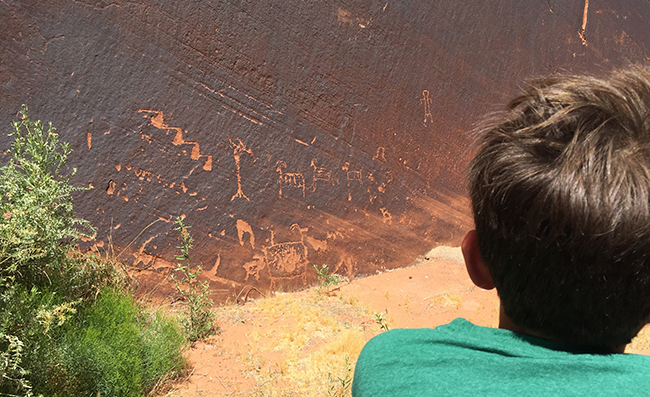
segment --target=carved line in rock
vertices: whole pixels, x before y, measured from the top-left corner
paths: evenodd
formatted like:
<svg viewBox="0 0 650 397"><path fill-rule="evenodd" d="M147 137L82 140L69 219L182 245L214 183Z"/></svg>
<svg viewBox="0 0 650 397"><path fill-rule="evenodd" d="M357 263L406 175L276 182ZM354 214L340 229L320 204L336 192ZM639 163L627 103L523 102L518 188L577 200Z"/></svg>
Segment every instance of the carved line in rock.
<svg viewBox="0 0 650 397"><path fill-rule="evenodd" d="M200 154L200 146L199 142L185 141L183 134L188 132L179 127L173 127L164 123L164 116L162 111L143 109L139 109L138 113L145 113L145 117L149 117L152 126L166 132L171 131L175 132L172 142L175 146L184 145L192 145L190 156L191 160L198 160L202 157L206 158L202 168L207 171L212 171L212 155L204 154Z"/></svg>
<svg viewBox="0 0 650 397"><path fill-rule="evenodd" d="M586 33L586 29L588 17L588 14L589 0L585 0L585 3L583 11L583 16L582 25L580 30L578 33L583 45L586 46L588 45L585 33Z"/></svg>
<svg viewBox="0 0 650 397"><path fill-rule="evenodd" d="M424 121L425 125L428 119L432 122L433 122L433 117L431 113L431 109L430 106L432 102L432 99L430 98L430 94L428 90L423 90L422 94L423 96L420 100L420 101L424 106Z"/></svg>

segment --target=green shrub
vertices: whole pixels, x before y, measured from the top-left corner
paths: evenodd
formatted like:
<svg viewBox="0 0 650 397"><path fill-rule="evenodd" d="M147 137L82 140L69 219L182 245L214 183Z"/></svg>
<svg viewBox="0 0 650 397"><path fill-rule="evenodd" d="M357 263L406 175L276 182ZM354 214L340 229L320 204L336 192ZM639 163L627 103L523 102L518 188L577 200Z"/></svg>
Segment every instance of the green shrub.
<svg viewBox="0 0 650 397"><path fill-rule="evenodd" d="M52 396L108 396L143 396L151 390L159 379L171 373L178 373L183 370L184 362L180 352L185 340L175 322L158 313L148 314L143 312L130 296L126 295L121 291L109 288L104 290L97 301L84 312L77 321L67 326L51 362L47 363L44 376L33 382L35 391Z"/></svg>
<svg viewBox="0 0 650 397"><path fill-rule="evenodd" d="M160 379L179 372L184 367L180 351L185 340L176 323L159 313L146 314L125 289L125 278L114 262L95 254L82 254L74 251L77 238L95 232L88 222L74 217L71 195L75 190L83 190L70 184L74 169L65 176L69 145L60 142L51 124L45 129L40 121L31 122L23 105L21 122L14 123L14 143L9 151L10 159L0 170L0 395L29 396L42 393L47 396L139 396L148 393Z"/></svg>
<svg viewBox="0 0 650 397"><path fill-rule="evenodd" d="M330 273L329 266L324 263L320 269L317 265L312 265L316 271L318 277L319 283L317 290L319 295L324 292L328 295L332 292L331 287L339 285L343 279L339 274L334 273Z"/></svg>
<svg viewBox="0 0 650 397"><path fill-rule="evenodd" d="M29 119L25 105L21 112L22 120L14 123L13 144L9 151L10 157L9 163L0 169L0 265L1 263L0 281L16 282L25 285L48 286L61 286L67 284L64 277L68 272L69 262L65 257L79 236L94 232L89 223L74 216L71 198L71 193L82 188L72 187L70 180L77 170L72 169L69 175L63 175L70 149L66 143L60 143L54 129L50 123L46 130L40 121L33 122Z"/></svg>

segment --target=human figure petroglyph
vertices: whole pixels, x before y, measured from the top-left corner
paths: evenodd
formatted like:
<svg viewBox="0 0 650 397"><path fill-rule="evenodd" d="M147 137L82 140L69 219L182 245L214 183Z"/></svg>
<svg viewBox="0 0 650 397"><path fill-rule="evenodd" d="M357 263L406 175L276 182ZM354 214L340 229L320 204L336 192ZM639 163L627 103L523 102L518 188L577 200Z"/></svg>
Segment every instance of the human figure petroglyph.
<svg viewBox="0 0 650 397"><path fill-rule="evenodd" d="M283 169L287 167L286 163L282 159L276 163L276 170L279 174L278 180L279 194L279 198L282 198L283 191L283 187L297 188L302 190L302 196L305 197L305 183L304 178L302 173L298 172L284 172Z"/></svg>
<svg viewBox="0 0 650 397"><path fill-rule="evenodd" d="M430 106L432 102L429 91L427 90L423 90L422 94L423 96L420 100L421 104L422 102L424 106L424 123L428 122L426 121L428 117L432 123L433 122L433 118L431 112Z"/></svg>
<svg viewBox="0 0 650 397"><path fill-rule="evenodd" d="M313 169L312 186L312 191L316 191L316 181L321 180L327 182L331 182L333 185L333 182L331 174L331 170L316 165L316 160L314 157L311 162L311 165Z"/></svg>
<svg viewBox="0 0 650 397"><path fill-rule="evenodd" d="M349 162L345 162L344 166L343 164L342 170L346 171L347 185L348 186L350 186L350 182L353 181L358 181L362 186L363 184L362 175L362 171L360 170L356 170L350 171L350 164Z"/></svg>
<svg viewBox="0 0 650 397"><path fill-rule="evenodd" d="M233 154L236 166L237 184L237 192L232 196L231 201L232 201L236 198L245 198L248 202L250 199L243 193L241 183L241 176L240 159L242 154L247 153L254 158L254 153L238 138L236 138L235 143L229 136L230 147L233 148Z"/></svg>

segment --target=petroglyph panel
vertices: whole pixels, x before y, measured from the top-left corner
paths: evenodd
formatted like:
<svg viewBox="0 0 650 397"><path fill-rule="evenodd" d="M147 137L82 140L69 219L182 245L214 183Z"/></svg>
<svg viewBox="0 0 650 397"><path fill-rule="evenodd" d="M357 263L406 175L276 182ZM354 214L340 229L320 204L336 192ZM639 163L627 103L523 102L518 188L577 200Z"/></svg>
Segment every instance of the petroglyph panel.
<svg viewBox="0 0 650 397"><path fill-rule="evenodd" d="M476 2L390 2L356 1L303 3L297 0L273 0L269 2L159 1L29 0L0 2L0 54L4 54L0 76L0 126L8 131L22 102L29 105L33 118L54 122L62 139L71 143L70 166L79 169L74 182L95 189L75 193L75 212L98 227L97 239L81 243L80 248L105 252L112 243L124 262L155 278L155 285L140 284L143 290L154 288L172 270L179 237L172 220L183 215L195 239L194 262L201 265L217 300L231 298L245 288L299 288L318 282L312 264L328 264L335 272L350 278L412 263L436 245L459 243L465 231L472 227L463 179L469 156L469 134L480 115L514 95L524 79L550 72L606 69L649 59L650 2L556 2L510 1ZM0 133L0 153L7 149L11 140ZM157 291L172 291L162 284Z"/></svg>

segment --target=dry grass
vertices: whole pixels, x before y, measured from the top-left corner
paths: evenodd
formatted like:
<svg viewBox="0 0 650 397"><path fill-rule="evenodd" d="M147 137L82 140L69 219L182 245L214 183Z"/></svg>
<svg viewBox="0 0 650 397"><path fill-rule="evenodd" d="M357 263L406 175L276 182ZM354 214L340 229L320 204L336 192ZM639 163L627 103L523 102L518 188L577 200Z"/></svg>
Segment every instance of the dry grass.
<svg viewBox="0 0 650 397"><path fill-rule="evenodd" d="M261 397L290 396L328 396L328 392L338 396L350 396L349 391L341 390L339 379L351 378L356 359L365 343L376 331L371 313L362 307L355 305L357 299L320 295L313 290L302 294L277 294L273 297L250 302L243 306L236 305L219 308L216 313L220 321L232 324L245 323L253 326L253 330L247 333L248 344L246 353L240 356L240 361L247 369L245 375L254 379L257 387L248 395Z"/></svg>

